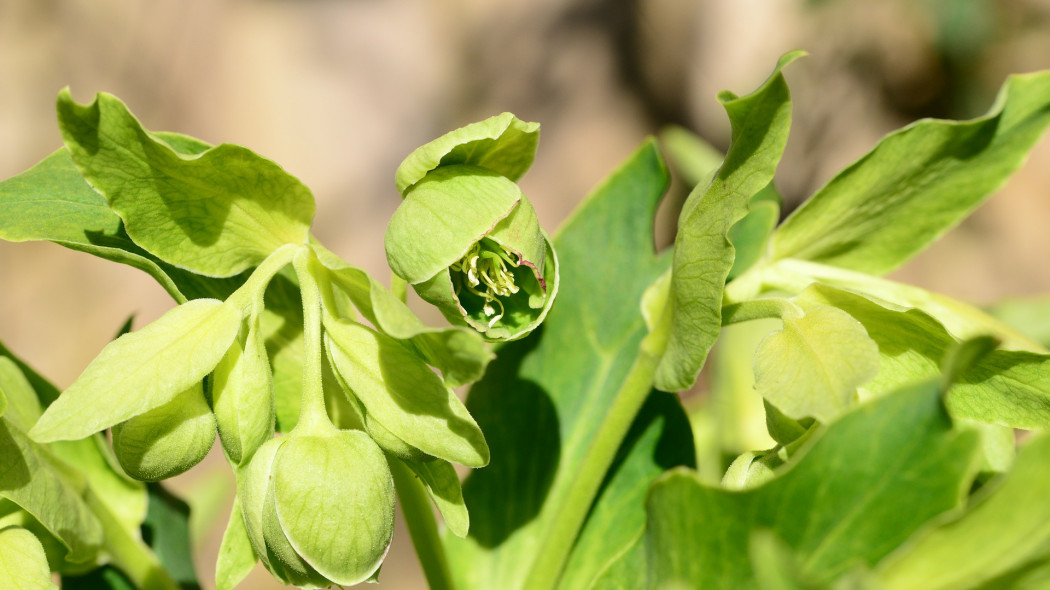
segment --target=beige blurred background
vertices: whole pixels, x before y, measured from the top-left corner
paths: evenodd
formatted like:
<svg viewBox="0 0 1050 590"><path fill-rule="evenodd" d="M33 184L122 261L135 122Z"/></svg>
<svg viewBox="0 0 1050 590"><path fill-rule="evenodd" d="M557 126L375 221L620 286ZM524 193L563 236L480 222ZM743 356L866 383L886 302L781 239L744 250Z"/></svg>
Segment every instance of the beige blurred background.
<svg viewBox="0 0 1050 590"><path fill-rule="evenodd" d="M0 179L22 172L60 145L53 109L55 94L67 84L81 103L102 89L122 97L148 128L183 132L213 142L241 143L278 162L313 189L319 207L313 232L330 248L385 280L388 275L381 245L386 222L398 202L392 173L411 149L452 128L507 110L542 123L542 142L535 166L522 182L546 227L554 229L591 189L645 138L671 122L689 127L722 149L728 142L728 124L714 96L722 88L747 93L765 78L778 56L788 49L805 48L811 55L786 73L796 102L793 134L776 180L791 208L839 169L864 153L886 132L923 116L968 117L983 113L1007 74L1050 67L1050 0L704 0L444 0L0 0ZM68 385L132 312L141 326L172 306L165 294L143 273L45 243L0 244L0 340L61 386ZM1050 138L1045 138L1007 187L954 232L895 275L902 279L979 303L1050 292L1046 255L1050 248ZM406 533L399 528L379 588L415 588L424 586ZM232 480L218 459L200 466L175 482L178 491L225 493ZM202 587L211 589L215 554L226 514L206 516L197 561ZM243 588L274 587L259 568ZM661 218L660 240L668 242L674 218L666 211Z"/></svg>

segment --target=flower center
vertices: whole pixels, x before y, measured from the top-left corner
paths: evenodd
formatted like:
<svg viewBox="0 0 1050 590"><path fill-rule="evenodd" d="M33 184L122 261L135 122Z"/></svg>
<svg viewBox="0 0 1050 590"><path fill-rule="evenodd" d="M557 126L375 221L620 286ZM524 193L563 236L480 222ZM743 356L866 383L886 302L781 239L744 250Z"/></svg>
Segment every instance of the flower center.
<svg viewBox="0 0 1050 590"><path fill-rule="evenodd" d="M507 249L491 240L484 238L472 245L460 260L450 266L450 270L455 271L463 276L456 283L456 292L458 296L462 285L470 292L484 300L483 311L489 319L489 328L504 315L505 309L498 297L507 297L520 291L516 285L512 269L519 266Z"/></svg>

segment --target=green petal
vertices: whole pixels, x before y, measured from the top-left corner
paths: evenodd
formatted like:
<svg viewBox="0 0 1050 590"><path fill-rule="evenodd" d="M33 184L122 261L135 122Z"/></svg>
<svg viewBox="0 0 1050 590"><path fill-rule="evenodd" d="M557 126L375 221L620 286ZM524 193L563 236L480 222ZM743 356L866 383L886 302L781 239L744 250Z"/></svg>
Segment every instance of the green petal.
<svg viewBox="0 0 1050 590"><path fill-rule="evenodd" d="M398 191L404 195L409 188L439 166L466 164L482 167L513 180L520 178L532 164L539 137L539 124L520 121L511 112L502 114L452 131L422 146L410 154L398 168L395 179Z"/></svg>
<svg viewBox="0 0 1050 590"><path fill-rule="evenodd" d="M412 285L429 279L461 258L470 246L492 231L499 222L510 214L523 195L519 187L511 181L490 171L472 166L447 166L435 171L413 187L392 217L385 236L385 246L388 264L395 273Z"/></svg>

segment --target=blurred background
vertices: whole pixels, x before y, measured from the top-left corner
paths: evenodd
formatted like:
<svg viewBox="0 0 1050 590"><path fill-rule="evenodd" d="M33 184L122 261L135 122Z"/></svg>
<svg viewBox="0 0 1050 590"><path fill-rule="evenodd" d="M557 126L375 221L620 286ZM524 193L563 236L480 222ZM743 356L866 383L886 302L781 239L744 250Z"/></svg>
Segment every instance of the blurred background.
<svg viewBox="0 0 1050 590"><path fill-rule="evenodd" d="M534 167L521 183L548 229L554 230L584 196L646 137L673 123L691 129L722 150L728 143L729 125L714 95L723 88L746 94L765 79L781 52L801 47L811 54L786 72L794 97L793 133L776 179L789 211L887 132L921 117L969 118L985 112L1007 74L1050 68L1050 0L508 0L0 0L0 179L22 172L60 146L53 105L58 89L68 85L80 103L102 90L118 94L149 129L178 131L210 141L240 143L278 162L312 188L319 208L313 231L329 248L383 280L389 276L381 246L385 225L399 200L392 181L396 166L412 149L451 129L506 110L543 125L541 145ZM68 386L133 312L138 326L153 320L173 304L145 274L50 244L0 242L0 340L61 387ZM1050 292L1050 141L1048 136L1036 147L1027 165L972 218L899 272L896 278L981 304ZM226 518L233 479L217 455L173 483L177 492L204 500L195 525L199 541L197 565L203 588L212 588L215 555ZM379 588L422 588L422 579L406 532L398 530ZM659 220L658 242L668 244L685 188L676 186ZM276 587L259 567L243 588Z"/></svg>

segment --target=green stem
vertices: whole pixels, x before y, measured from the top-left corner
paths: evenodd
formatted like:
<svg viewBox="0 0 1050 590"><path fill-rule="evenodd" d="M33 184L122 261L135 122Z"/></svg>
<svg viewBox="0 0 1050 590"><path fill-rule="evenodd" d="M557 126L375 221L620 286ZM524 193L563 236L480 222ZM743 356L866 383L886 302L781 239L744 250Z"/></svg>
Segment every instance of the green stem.
<svg viewBox="0 0 1050 590"><path fill-rule="evenodd" d="M444 549L439 536L436 520L427 494L420 479L405 463L394 457L389 457L389 462L400 504L411 538L430 590L453 590L454 586Z"/></svg>
<svg viewBox="0 0 1050 590"><path fill-rule="evenodd" d="M335 427L328 418L324 399L322 369L322 295L310 267L317 260L311 249L304 248L295 253L293 263L300 286L303 308L304 327L303 332L304 347L303 368L303 385L302 400L299 420L293 430L305 434L309 433L318 434L333 431Z"/></svg>
<svg viewBox="0 0 1050 590"><path fill-rule="evenodd" d="M247 311L248 307L253 306L259 294L265 291L267 285L276 273L282 269L296 257L298 253L309 249L301 244L285 244L274 251L255 269L244 284L243 284L227 298L226 303L233 305L238 305Z"/></svg>
<svg viewBox="0 0 1050 590"><path fill-rule="evenodd" d="M796 305L787 299L779 298L762 298L727 304L722 307L722 326L726 326L752 320L774 318L795 318L803 316L803 311Z"/></svg>
<svg viewBox="0 0 1050 590"><path fill-rule="evenodd" d="M613 460L634 419L650 393L659 357L646 352L642 351L637 357L606 416L580 463L580 469L572 474L572 483L554 511L547 529L540 537L541 542L529 576L522 587L532 590L549 590L554 588L586 517Z"/></svg>
<svg viewBox="0 0 1050 590"><path fill-rule="evenodd" d="M117 520L108 507L95 496L94 492L89 489L85 499L102 526L104 532L105 548L112 556L113 564L121 570L131 580L135 587L141 590L181 590L179 585L170 575L153 552L139 539L135 537Z"/></svg>
<svg viewBox="0 0 1050 590"><path fill-rule="evenodd" d="M423 569L430 590L454 590L455 586L450 571L445 551L438 532L437 522L427 494L420 479L401 460L391 457L390 462L398 497L415 551ZM404 303L407 298L407 282L396 274L391 274L391 292Z"/></svg>

